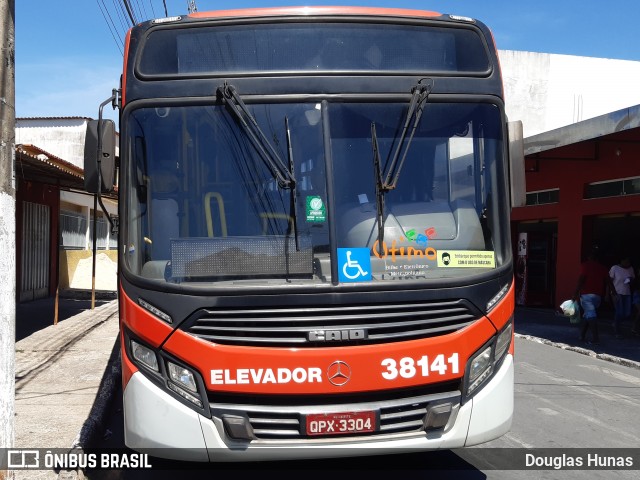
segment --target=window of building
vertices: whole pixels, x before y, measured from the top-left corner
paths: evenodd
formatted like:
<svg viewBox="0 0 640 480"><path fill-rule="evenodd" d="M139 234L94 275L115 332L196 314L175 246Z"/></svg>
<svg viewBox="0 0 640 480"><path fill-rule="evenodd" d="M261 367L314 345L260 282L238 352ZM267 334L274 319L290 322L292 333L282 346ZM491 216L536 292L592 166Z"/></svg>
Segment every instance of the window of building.
<svg viewBox="0 0 640 480"><path fill-rule="evenodd" d="M91 214L89 219L87 219L86 213L74 211L70 209L61 209L60 216L60 247L66 250L76 250L91 249L93 245L93 210L91 210ZM96 243L98 250L110 250L117 249L117 235L112 232L108 221L100 211L96 221L96 228L98 233ZM88 236L86 230L89 229Z"/></svg>
<svg viewBox="0 0 640 480"><path fill-rule="evenodd" d="M99 250L108 250L117 249L117 235L113 235L108 219L99 211L96 221L97 238L96 239L96 248ZM89 248L92 248L93 244L93 218L94 212L92 209L89 230Z"/></svg>
<svg viewBox="0 0 640 480"><path fill-rule="evenodd" d="M629 195L640 194L640 177L632 177L634 178L620 179L603 182L596 182L585 185L584 199L590 199L611 197Z"/></svg>
<svg viewBox="0 0 640 480"><path fill-rule="evenodd" d="M529 206L546 204L557 203L559 202L559 189L549 189L551 190L546 190L534 192L528 192L526 195L526 205Z"/></svg>
<svg viewBox="0 0 640 480"><path fill-rule="evenodd" d="M86 246L86 241L87 219L85 214L69 210L61 210L60 215L60 246L64 249L84 249Z"/></svg>

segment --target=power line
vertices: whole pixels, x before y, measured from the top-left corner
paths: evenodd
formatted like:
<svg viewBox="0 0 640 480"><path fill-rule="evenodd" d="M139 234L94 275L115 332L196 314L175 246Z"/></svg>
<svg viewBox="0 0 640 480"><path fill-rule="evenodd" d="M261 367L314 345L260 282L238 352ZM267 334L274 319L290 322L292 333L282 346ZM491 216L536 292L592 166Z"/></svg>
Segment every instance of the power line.
<svg viewBox="0 0 640 480"><path fill-rule="evenodd" d="M165 13L165 17L168 17L167 6L166 4L166 0L163 0L164 9Z"/></svg>
<svg viewBox="0 0 640 480"><path fill-rule="evenodd" d="M127 15L124 6L120 0L112 0L114 7L120 21L123 33L123 39L129 27L126 17Z"/></svg>
<svg viewBox="0 0 640 480"><path fill-rule="evenodd" d="M151 10L153 18L155 18L156 17L155 10L154 8L151 0L148 0L150 5Z"/></svg>
<svg viewBox="0 0 640 480"><path fill-rule="evenodd" d="M96 0L99 8L112 36L122 55L124 55L122 44L122 39L118 40L116 37L116 33L114 33L115 25L109 13L104 4L104 0L102 0L102 6L101 5L101 0Z"/></svg>
<svg viewBox="0 0 640 480"><path fill-rule="evenodd" d="M121 54L124 55L124 41L128 31L131 27L130 22L135 26L140 18L155 18L155 13L152 0L149 0L149 5L152 11L153 17L149 17L145 4L145 0L111 0L112 5L108 8L106 0L96 0L98 6L112 37L114 40ZM166 0L162 0L166 16L168 16ZM195 7L195 0L192 2Z"/></svg>
<svg viewBox="0 0 640 480"><path fill-rule="evenodd" d="M143 5L141 5L141 0L133 0L132 7L135 13L137 18L146 19L147 19L147 16L145 11ZM137 12L136 10L137 7Z"/></svg>
<svg viewBox="0 0 640 480"><path fill-rule="evenodd" d="M122 0L133 26L135 26L137 22L136 21L130 5L129 2L129 0Z"/></svg>

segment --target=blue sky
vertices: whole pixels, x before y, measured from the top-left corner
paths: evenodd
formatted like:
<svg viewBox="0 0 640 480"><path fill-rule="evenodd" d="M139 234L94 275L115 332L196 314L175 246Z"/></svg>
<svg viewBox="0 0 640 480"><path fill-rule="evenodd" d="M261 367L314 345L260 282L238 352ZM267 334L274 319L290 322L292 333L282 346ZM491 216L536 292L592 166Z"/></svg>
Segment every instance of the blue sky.
<svg viewBox="0 0 640 480"><path fill-rule="evenodd" d="M116 6L121 0L16 0L16 117L59 116L81 116L97 118L99 104L111 94L111 89L117 87L122 65L122 46L118 42L118 31L110 28L104 16L105 9L124 33L124 19L118 20ZM379 0L333 2L329 1L233 0L231 8L295 5L356 5L422 9L474 17L486 23L493 32L498 48L504 50L519 50L640 61L640 38L638 34L638 20L640 16L640 0L611 0L601 3L583 0ZM163 0L130 0L139 20L164 16ZM165 0L169 16L187 12L188 0ZM211 0L195 0L199 12L220 8L223 2ZM107 118L116 118L117 114L108 105L104 111Z"/></svg>

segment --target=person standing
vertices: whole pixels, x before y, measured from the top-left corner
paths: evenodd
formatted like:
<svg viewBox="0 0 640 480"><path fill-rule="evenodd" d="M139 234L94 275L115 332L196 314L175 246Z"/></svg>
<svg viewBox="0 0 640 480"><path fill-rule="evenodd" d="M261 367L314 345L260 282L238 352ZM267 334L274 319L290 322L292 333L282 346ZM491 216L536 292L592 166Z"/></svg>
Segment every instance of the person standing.
<svg viewBox="0 0 640 480"><path fill-rule="evenodd" d="M631 286L635 279L635 275L629 257L623 257L618 264L612 266L609 272L609 276L611 281L611 292L615 310L613 326L616 337L621 337L620 328L620 323L625 319L631 315L631 305L632 293Z"/></svg>
<svg viewBox="0 0 640 480"><path fill-rule="evenodd" d="M592 342L595 344L599 343L599 337L597 321L597 310L602 302L609 276L607 268L599 260L597 247L593 247L590 252L587 258L581 265L580 273L573 298L574 302L579 300L583 311L580 338L582 341L586 341L586 335L589 329L592 328Z"/></svg>

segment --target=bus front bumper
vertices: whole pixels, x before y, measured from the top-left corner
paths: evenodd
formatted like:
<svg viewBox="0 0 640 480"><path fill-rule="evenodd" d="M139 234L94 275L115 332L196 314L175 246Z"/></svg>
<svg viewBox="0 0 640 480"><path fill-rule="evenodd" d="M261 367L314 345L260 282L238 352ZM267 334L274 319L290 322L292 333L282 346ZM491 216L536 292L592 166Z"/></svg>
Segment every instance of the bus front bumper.
<svg viewBox="0 0 640 480"><path fill-rule="evenodd" d="M483 443L499 437L510 430L513 411L514 364L512 355L507 355L492 379L471 399L455 408L455 415L443 430L427 432L423 431L412 434L351 437L347 439L325 438L317 440L267 442L256 440L249 442L242 442L228 438L219 418L208 418L194 411L170 396L139 372L133 374L124 391L124 425L125 443L127 447L156 457L198 462L218 461L254 461L363 456L458 448Z"/></svg>

